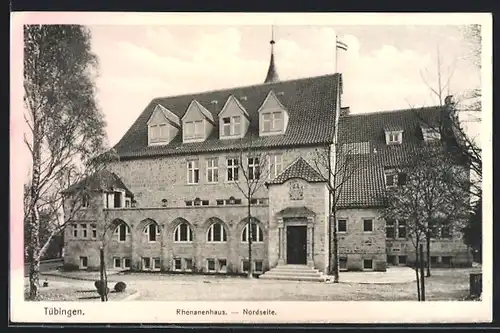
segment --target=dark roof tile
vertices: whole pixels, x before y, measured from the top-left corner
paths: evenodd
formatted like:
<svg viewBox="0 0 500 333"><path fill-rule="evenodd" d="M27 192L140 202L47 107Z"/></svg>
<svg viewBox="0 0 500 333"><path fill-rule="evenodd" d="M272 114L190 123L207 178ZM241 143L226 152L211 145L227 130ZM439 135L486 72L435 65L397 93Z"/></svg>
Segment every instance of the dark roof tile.
<svg viewBox="0 0 500 333"><path fill-rule="evenodd" d="M308 182L323 182L325 181L321 175L306 161L301 157L299 157L275 178L266 184L281 184L292 178L300 178Z"/></svg>

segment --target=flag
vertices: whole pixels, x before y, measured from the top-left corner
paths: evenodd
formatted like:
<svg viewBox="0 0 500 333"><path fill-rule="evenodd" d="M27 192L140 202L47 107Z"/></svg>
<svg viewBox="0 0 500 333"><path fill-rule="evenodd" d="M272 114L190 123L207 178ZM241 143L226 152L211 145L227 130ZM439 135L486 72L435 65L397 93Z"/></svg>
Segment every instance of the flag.
<svg viewBox="0 0 500 333"><path fill-rule="evenodd" d="M341 41L337 40L336 45L336 47L344 50L347 51L348 48L346 43L345 43Z"/></svg>

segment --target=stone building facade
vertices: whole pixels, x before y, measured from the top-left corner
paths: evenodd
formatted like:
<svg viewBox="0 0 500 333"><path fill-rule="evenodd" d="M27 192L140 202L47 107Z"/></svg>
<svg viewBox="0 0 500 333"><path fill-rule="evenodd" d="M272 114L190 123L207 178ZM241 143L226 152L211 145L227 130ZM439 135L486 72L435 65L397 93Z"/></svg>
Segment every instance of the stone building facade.
<svg viewBox="0 0 500 333"><path fill-rule="evenodd" d="M337 74L280 82L272 59L266 82L259 85L155 99L148 105L114 148L120 159L85 183L76 184L67 190L69 200L84 200L82 207L73 218L73 223L66 229L64 262L66 266L84 269L97 269L99 265L99 248L104 245L107 268L142 270L217 273L241 273L247 271L250 263L257 274L281 265L306 265L326 274L329 270L329 256L331 252L328 183L327 169L317 163L319 154L326 151L334 168L344 149L348 149L365 166L346 183L337 213L340 269L345 270L368 270L385 271L388 266L409 263L414 252L398 223L394 226L403 236L397 237L380 214L379 193L393 181L385 171L409 154L414 144L423 140L423 132L413 112L406 110L340 116L342 88L341 74ZM472 258L456 232L451 238L435 240L432 246L436 264L468 264ZM254 181L262 181L262 186L250 197L252 224L248 224L247 197L241 189L248 185L248 174ZM426 108L419 116L432 120L443 112L438 108ZM248 262L248 234L252 234L252 263ZM86 195L82 198L81 189L85 189Z"/></svg>

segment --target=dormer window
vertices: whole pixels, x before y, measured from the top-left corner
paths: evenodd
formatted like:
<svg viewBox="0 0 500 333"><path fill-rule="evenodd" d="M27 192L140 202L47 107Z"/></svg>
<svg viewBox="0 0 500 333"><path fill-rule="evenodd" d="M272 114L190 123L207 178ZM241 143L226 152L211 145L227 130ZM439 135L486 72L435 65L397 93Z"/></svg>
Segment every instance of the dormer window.
<svg viewBox="0 0 500 333"><path fill-rule="evenodd" d="M230 117L226 117L222 119L222 130L223 136L236 136L241 134L241 116L234 116Z"/></svg>
<svg viewBox="0 0 500 333"><path fill-rule="evenodd" d="M169 142L169 126L166 124L161 124L157 125L150 125L149 128L149 141L151 144L156 143L160 143Z"/></svg>
<svg viewBox="0 0 500 333"><path fill-rule="evenodd" d="M261 136L281 134L285 133L288 123L288 112L280 101L272 91L270 91L259 110L259 131Z"/></svg>
<svg viewBox="0 0 500 333"><path fill-rule="evenodd" d="M203 139L205 134L204 131L205 127L204 126L203 120L198 120L200 121L188 121L184 123L184 140L186 140Z"/></svg>
<svg viewBox="0 0 500 333"><path fill-rule="evenodd" d="M279 111L278 112L262 113L262 127L261 131L264 133L275 132L279 132L283 131L283 112Z"/></svg>
<svg viewBox="0 0 500 333"><path fill-rule="evenodd" d="M388 145L391 144L400 144L402 143L403 131L386 131L386 142Z"/></svg>
<svg viewBox="0 0 500 333"><path fill-rule="evenodd" d="M425 127L420 128L422 129L423 138L425 142L430 142L437 141L441 139L441 136L439 130L435 128Z"/></svg>

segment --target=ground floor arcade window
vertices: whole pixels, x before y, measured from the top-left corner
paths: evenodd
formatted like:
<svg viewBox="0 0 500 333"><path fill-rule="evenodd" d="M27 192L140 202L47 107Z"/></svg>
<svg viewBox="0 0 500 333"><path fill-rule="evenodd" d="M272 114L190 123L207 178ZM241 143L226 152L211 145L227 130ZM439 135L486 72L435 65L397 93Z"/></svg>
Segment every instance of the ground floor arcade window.
<svg viewBox="0 0 500 333"><path fill-rule="evenodd" d="M347 270L347 257L339 257L339 270Z"/></svg>
<svg viewBox="0 0 500 333"><path fill-rule="evenodd" d="M79 267L82 269L86 269L88 266L88 257L84 256L81 256L80 259Z"/></svg>

